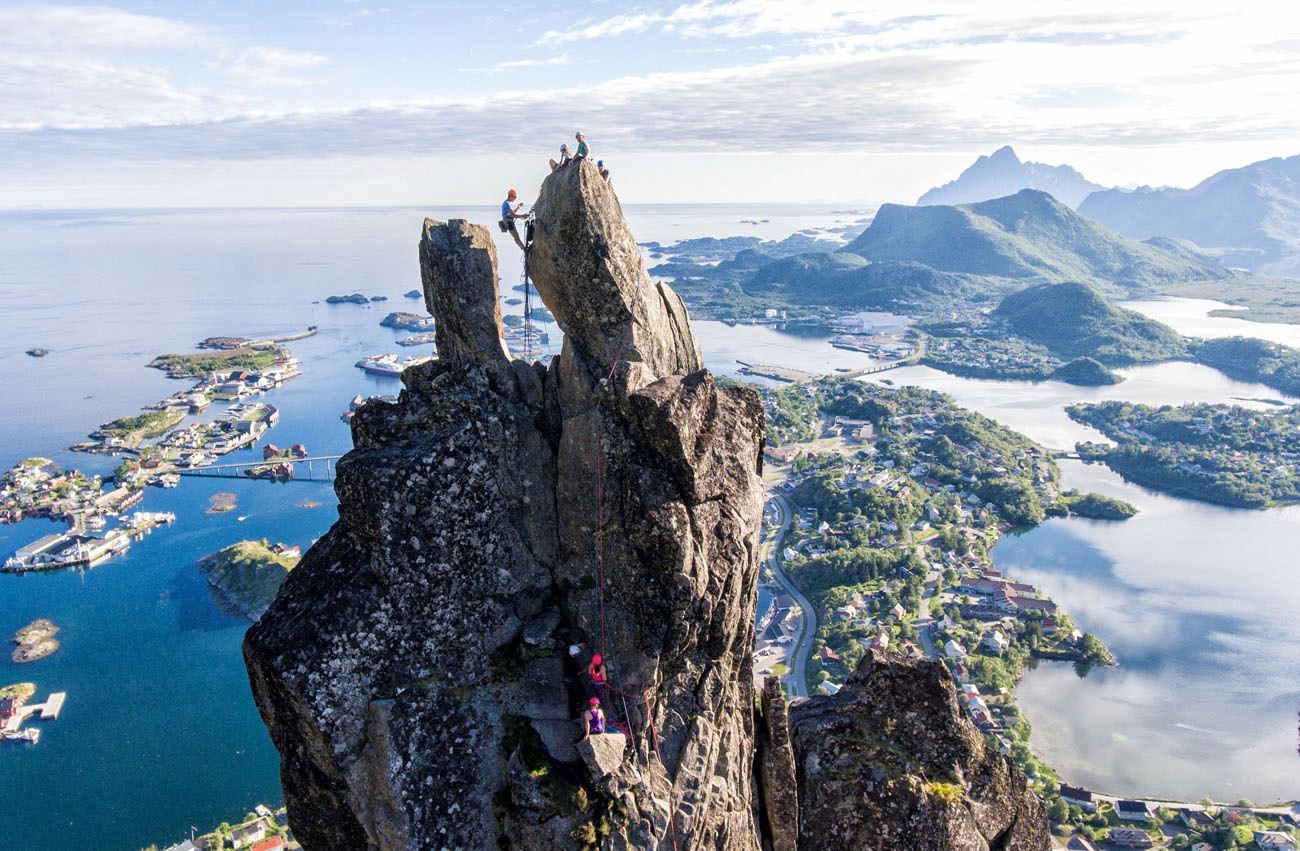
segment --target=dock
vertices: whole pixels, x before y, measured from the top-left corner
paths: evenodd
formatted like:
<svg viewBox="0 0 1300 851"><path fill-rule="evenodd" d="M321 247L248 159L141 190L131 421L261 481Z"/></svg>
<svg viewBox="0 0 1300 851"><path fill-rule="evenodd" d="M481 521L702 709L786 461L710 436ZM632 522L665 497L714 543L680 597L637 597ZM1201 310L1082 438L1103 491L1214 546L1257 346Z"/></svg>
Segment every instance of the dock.
<svg viewBox="0 0 1300 851"><path fill-rule="evenodd" d="M40 709L40 718L43 720L49 719L50 720L57 719L66 699L67 695L65 692L56 692L50 694L45 703L31 707L34 710Z"/></svg>

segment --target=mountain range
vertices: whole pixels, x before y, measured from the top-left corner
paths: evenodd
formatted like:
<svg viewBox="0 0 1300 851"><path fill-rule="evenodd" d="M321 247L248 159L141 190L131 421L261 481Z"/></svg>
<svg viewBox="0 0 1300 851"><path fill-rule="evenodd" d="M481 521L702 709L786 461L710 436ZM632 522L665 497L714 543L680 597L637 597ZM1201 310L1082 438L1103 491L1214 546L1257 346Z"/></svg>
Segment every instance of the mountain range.
<svg viewBox="0 0 1300 851"><path fill-rule="evenodd" d="M1076 208L1091 193L1105 188L1090 181L1069 165L1052 166L1040 163L1021 161L1010 146L1004 146L988 156L981 156L955 180L925 192L918 201L918 205L955 205L973 203L1014 194L1026 188L1047 192L1071 208Z"/></svg>
<svg viewBox="0 0 1300 851"><path fill-rule="evenodd" d="M1082 281L1131 289L1185 280L1204 280L1225 277L1226 271L1212 262L1197 258L1193 253L1127 239L1082 216L1044 191L1025 189L1013 195L968 205L913 207L887 204L881 207L870 227L843 250L873 261L913 261L944 272L1008 278L1040 278L1046 281Z"/></svg>
<svg viewBox="0 0 1300 851"><path fill-rule="evenodd" d="M1079 207L1079 212L1130 238L1139 239L1161 236L1188 240L1216 253L1224 264L1267 275L1300 276L1300 155L1284 158L1274 158L1219 172L1190 189L1144 187L1134 190L1114 189L1093 193Z"/></svg>

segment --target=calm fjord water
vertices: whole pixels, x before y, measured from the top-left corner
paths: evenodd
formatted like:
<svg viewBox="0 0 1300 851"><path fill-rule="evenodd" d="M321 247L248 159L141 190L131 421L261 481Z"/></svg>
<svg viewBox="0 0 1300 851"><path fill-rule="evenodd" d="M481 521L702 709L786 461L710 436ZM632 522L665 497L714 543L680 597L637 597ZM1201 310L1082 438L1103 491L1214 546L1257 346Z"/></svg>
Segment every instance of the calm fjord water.
<svg viewBox="0 0 1300 851"><path fill-rule="evenodd" d="M0 214L0 397L8 404L0 431L0 465L37 453L88 470L110 471L114 461L63 452L99 423L134 411L184 385L143 366L160 351L186 351L205 336L277 334L320 325L317 337L291 344L305 374L264 398L283 412L270 440L305 443L314 454L341 454L351 442L339 415L354 394L396 393L396 381L367 377L352 366L363 355L399 349L391 342L401 334L377 325L386 312L420 307L401 293L420 286L415 247L424 210L256 210ZM337 518L333 493L326 484L184 481L176 491L149 491L143 509L175 511L179 520L90 572L0 577L0 637L41 616L62 626L63 649L46 660L20 667L0 656L0 683L33 680L41 693L68 691L68 705L37 747L0 748L0 848L59 849L84 845L133 851L236 816L258 802L279 802L277 759L251 701L239 647L246 624L216 607L194 563L201 556L238 539L264 537L306 547ZM1125 664L1080 681L1068 669L1043 666L1018 689L1035 727L1035 747L1069 779L1112 791L1265 798L1299 796L1293 737L1300 660L1294 551L1300 535L1296 509L1238 513L1145 493L1093 466L1069 465L1065 483L1124 495L1144 511L1124 525L1058 520L999 545L996 560L1049 590L1086 627L1111 642ZM1052 447L1064 447L1090 432L1065 418L1061 405L1093 396L1159 402L1275 397L1277 393L1186 364L1128 370L1129 382L1106 389L970 381L915 367L887 374L892 380L934 387ZM755 233L766 238L855 218L821 208L629 207L638 239L668 242L682 237ZM708 363L718 372L733 373L737 358L821 371L864 364L866 357L772 330L696 324ZM52 529L51 524L31 521L0 528L0 556ZM317 303L329 294L358 291L390 298L368 307ZM237 492L240 506L229 514L206 514L210 496L220 490ZM519 278L518 251L501 246L505 291ZM487 208L435 211L491 223ZM32 346L52 349L42 360L22 354ZM772 220L759 227L737 223L756 214Z"/></svg>

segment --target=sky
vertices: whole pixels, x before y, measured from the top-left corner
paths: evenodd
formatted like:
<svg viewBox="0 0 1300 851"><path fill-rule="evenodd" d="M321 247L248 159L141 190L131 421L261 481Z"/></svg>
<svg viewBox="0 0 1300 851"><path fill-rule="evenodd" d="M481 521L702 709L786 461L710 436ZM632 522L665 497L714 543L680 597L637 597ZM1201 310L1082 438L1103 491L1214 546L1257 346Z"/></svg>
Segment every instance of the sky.
<svg viewBox="0 0 1300 851"><path fill-rule="evenodd" d="M559 146L581 129L610 169L624 202L913 202L925 189L952 179L977 156L1009 143L1023 159L1070 164L1103 185L1192 185L1219 170L1300 151L1300 3L1277 0L981 0L700 0L638 3L456 2L385 0L198 0L87 5L0 2L0 207L291 206L491 204L511 185L530 197Z"/></svg>

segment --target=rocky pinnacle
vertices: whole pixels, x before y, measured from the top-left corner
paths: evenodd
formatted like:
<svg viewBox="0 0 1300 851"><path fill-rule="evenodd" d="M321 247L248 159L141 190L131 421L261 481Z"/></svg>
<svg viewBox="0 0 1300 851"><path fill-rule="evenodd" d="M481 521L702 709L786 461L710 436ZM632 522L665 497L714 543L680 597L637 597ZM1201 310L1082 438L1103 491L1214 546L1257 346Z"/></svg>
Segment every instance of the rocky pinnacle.
<svg viewBox="0 0 1300 851"><path fill-rule="evenodd" d="M508 360L501 338L495 256L486 230L463 221L425 222L419 252L427 304L437 320L440 361L406 371L398 403L369 402L353 418L354 449L338 465L339 521L302 559L269 612L249 632L244 649L255 697L282 758L282 779L294 831L307 849L576 848L759 848L753 796L753 691L750 678L761 489L762 407L753 390L718 387L702 364L684 307L671 288L651 283L613 191L583 162L549 176L540 193L532 271L537 287L566 334L564 349L548 369ZM607 710L630 734L622 755L573 748L578 732L565 692L561 632L582 629L591 648L605 654L612 681Z"/></svg>
<svg viewBox="0 0 1300 851"><path fill-rule="evenodd" d="M547 367L511 359L503 340L495 249L485 228L461 220L424 222L418 252L426 302L436 319L439 360L406 370L398 402L368 401L352 419L354 448L338 464L339 519L292 571L271 608L246 634L244 653L256 702L281 757L281 777L293 833L308 851L430 851L448 849L743 851L848 848L1046 849L1046 820L1022 773L987 747L961 710L942 666L870 656L835 698L817 698L787 707L775 681L764 688L758 713L751 679L762 491L763 408L753 389L719 386L705 368L685 308L669 286L651 282L612 188L584 161L550 174L541 188L529 268L539 292L566 334L562 351ZM610 678L604 710L622 733L575 743L580 731L566 681L566 646L577 640L605 657Z"/></svg>

